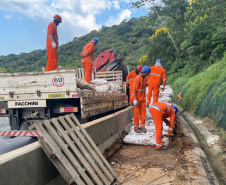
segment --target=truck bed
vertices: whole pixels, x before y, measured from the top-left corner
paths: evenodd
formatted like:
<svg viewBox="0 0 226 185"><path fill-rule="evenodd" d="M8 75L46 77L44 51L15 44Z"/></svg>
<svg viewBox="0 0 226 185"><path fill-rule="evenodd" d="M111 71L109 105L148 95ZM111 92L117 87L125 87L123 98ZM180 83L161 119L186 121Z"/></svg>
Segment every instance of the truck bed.
<svg viewBox="0 0 226 185"><path fill-rule="evenodd" d="M1 85L0 86L0 101L7 101L28 100L42 100L56 98L67 98L78 97L77 88L76 78L75 74L75 70L61 70L63 71L43 72L21 73L1 73L0 76Z"/></svg>
<svg viewBox="0 0 226 185"><path fill-rule="evenodd" d="M97 92L90 90L81 90L77 88L78 80L83 79L84 75L83 69L76 69L72 70L64 70L45 72L17 73L0 73L0 102L4 102L5 106L4 109L26 108L47 107L48 101L61 100L68 99L67 103L68 105L68 101L75 101L72 99L77 99L77 100L79 107L77 110L81 111L81 118L86 118L110 111L119 109L128 105L128 99L127 95L123 92ZM120 83L122 88L122 71L115 71L111 73L113 77L117 75L117 79L109 78L110 72L108 72L107 80L116 84ZM101 78L106 74L104 73Z"/></svg>

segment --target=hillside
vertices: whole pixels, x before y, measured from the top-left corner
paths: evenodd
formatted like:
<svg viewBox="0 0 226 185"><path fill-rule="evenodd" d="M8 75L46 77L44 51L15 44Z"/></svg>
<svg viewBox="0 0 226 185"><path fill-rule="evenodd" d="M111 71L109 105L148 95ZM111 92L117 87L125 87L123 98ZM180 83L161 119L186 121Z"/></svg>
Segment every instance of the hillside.
<svg viewBox="0 0 226 185"><path fill-rule="evenodd" d="M151 30L145 21L146 17L141 17L139 18L134 18L129 21L124 21L119 25L115 25L111 27L103 27L98 31L92 31L88 34L78 38L76 37L70 42L59 47L58 56L58 65L69 67L82 67L81 64L79 55L83 49L83 48L93 37L97 37L99 39L99 43L96 47L95 52L95 58L100 53L110 48L114 49L118 53L122 55L125 59L126 63L133 69L139 62L140 57L144 54L142 52L145 44L145 40L153 34L152 28ZM20 72L41 71L41 68L46 66L47 57L46 50L36 50L29 53L22 53L18 55L11 54L6 56L0 56L0 64L1 68L5 68L7 72ZM59 36L64 33L59 33L58 32Z"/></svg>
<svg viewBox="0 0 226 185"><path fill-rule="evenodd" d="M225 117L225 101L226 97L225 78L226 32L226 1L218 0L210 0L206 1L194 0L162 0L162 4L153 4L149 6L150 12L148 16L138 18L134 18L129 21L123 21L120 25L109 27L104 27L98 31L94 31L82 37L75 38L70 42L59 47L59 58L58 65L70 67L81 67L79 55L83 48L93 37L97 37L100 41L96 48L95 57L100 53L110 48L114 49L125 58L126 63L133 69L140 62L142 66L147 65L149 66L154 65L156 59L160 58L163 62L163 66L166 70L167 74L167 83L173 87L174 93L174 102L179 103L186 110L193 112L198 116L213 118L216 124L221 126L226 130ZM9 72L36 71L41 71L41 68L45 66L47 58L45 50L39 50L29 53L22 53L19 55L0 56L0 70ZM136 9L145 6L145 2L153 2L148 0L141 0L133 4ZM177 102L176 96L178 92L182 92L183 98L181 102Z"/></svg>

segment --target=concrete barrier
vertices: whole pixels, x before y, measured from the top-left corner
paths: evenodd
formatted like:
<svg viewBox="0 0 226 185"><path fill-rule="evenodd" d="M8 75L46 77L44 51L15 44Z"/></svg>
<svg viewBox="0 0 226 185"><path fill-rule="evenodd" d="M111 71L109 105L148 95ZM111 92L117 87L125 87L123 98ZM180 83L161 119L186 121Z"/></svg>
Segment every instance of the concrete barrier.
<svg viewBox="0 0 226 185"><path fill-rule="evenodd" d="M32 185L46 185L44 184L53 185L61 185L66 184L62 177L61 177L56 169L44 153L38 142L36 142L31 144L13 151L6 154L0 155L0 185L23 185L27 184ZM128 131L130 122L133 117L133 107L129 107L122 110L91 122L84 124L85 129L97 145L103 154L105 149L111 146L123 131L123 130Z"/></svg>

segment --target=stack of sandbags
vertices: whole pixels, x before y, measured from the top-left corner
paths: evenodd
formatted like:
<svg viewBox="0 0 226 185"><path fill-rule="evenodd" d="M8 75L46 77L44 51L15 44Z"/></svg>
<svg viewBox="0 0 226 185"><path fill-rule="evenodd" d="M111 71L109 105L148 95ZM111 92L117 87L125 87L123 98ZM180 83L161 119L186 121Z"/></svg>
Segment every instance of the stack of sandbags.
<svg viewBox="0 0 226 185"><path fill-rule="evenodd" d="M172 88L168 85L165 86L165 90L164 91L162 90L163 86L161 84L160 88L160 92L158 100L158 102L163 102L171 104L172 102L172 98L173 92Z"/></svg>
<svg viewBox="0 0 226 185"><path fill-rule="evenodd" d="M91 84L95 85L94 86L94 90L97 92L108 92L110 89L110 85L107 83L109 82L103 79L96 79L92 81L91 80Z"/></svg>
<svg viewBox="0 0 226 185"><path fill-rule="evenodd" d="M92 81L91 80L91 84L95 85L94 86L94 88L96 92L114 92L121 91L121 87L118 85L113 83L109 83L109 82L103 79L96 79Z"/></svg>
<svg viewBox="0 0 226 185"><path fill-rule="evenodd" d="M77 82L77 88L79 88L81 90L92 90L93 91L94 90L94 86L93 85L88 83L85 81L81 79L78 79Z"/></svg>
<svg viewBox="0 0 226 185"><path fill-rule="evenodd" d="M117 92L121 91L121 87L118 85L113 83L109 83L109 82L103 79L96 79L92 81L91 82L90 84L83 80L79 79L77 81L77 89L81 90L82 91L87 91L91 90L97 92Z"/></svg>
<svg viewBox="0 0 226 185"><path fill-rule="evenodd" d="M110 90L114 92L121 91L122 89L118 84L110 83L109 84L110 86Z"/></svg>

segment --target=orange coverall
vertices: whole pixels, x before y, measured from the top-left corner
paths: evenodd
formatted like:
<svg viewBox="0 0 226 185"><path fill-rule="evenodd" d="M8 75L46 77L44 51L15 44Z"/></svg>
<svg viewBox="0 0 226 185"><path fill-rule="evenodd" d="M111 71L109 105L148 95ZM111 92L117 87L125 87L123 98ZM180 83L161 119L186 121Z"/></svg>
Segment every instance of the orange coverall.
<svg viewBox="0 0 226 185"><path fill-rule="evenodd" d="M50 71L58 69L57 68L57 61L58 59L57 52L59 45L58 40L57 27L55 23L53 22L52 22L48 25L47 34L47 38L46 42L47 48L47 55L48 59L47 60L46 71ZM52 47L52 42L50 38L50 34L54 35L53 36L54 42L55 42L57 46L56 49Z"/></svg>
<svg viewBox="0 0 226 185"><path fill-rule="evenodd" d="M132 90L134 82L135 77L138 75L135 71L131 71L126 78L126 84L129 84L130 96L130 103L133 103L132 96Z"/></svg>
<svg viewBox="0 0 226 185"><path fill-rule="evenodd" d="M152 116L153 120L154 120L156 133L156 148L161 148L162 146L162 137L163 125L162 127L163 121L166 122L167 122L166 118L170 118L170 123L168 133L170 135L172 135L173 128L174 124L175 116L175 112L171 106L169 104L161 102L156 102L158 103L154 103L149 107L149 111Z"/></svg>
<svg viewBox="0 0 226 185"><path fill-rule="evenodd" d="M82 64L85 71L85 75L84 80L88 83L90 83L92 74L92 70L94 55L94 50L95 52L94 45L95 40L94 42L93 40L89 42L84 48L81 54L83 57L81 61Z"/></svg>
<svg viewBox="0 0 226 185"><path fill-rule="evenodd" d="M136 107L134 104L134 129L137 129L138 127L143 128L145 128L145 124L146 108L145 104L146 98L145 93L147 85L147 79L142 77L140 74L139 75L138 74L134 80L132 91L132 100L136 100L138 101L138 105ZM141 118L141 122L139 127L139 125L139 118Z"/></svg>
<svg viewBox="0 0 226 185"><path fill-rule="evenodd" d="M147 105L149 105L151 101L152 93L153 90L153 103L154 103L158 102L159 92L160 87L162 78L163 80L163 84L165 87L166 83L166 79L165 69L160 66L157 66L155 65L150 68L151 70L151 71L148 83L148 88L147 101Z"/></svg>

